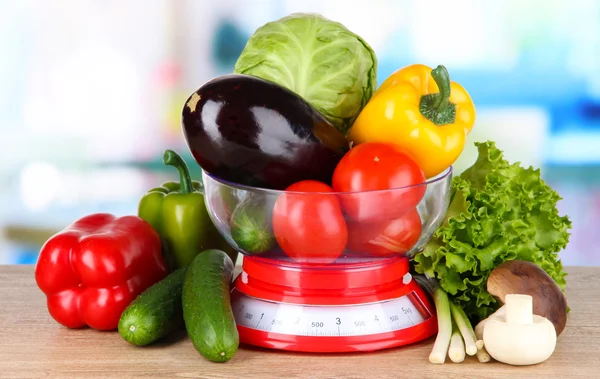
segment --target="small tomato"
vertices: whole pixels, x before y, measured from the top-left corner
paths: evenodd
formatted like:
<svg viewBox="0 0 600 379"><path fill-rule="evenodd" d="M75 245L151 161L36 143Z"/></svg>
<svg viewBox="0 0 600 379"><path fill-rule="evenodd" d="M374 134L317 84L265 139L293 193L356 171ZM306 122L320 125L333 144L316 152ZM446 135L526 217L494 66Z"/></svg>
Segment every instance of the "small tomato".
<svg viewBox="0 0 600 379"><path fill-rule="evenodd" d="M410 211L401 217L390 221L389 220L373 222L348 222L348 229L349 236L348 243L348 248L356 253L365 253L376 256L389 256L405 254L413 248L420 238L422 227L420 216L416 209Z"/></svg>
<svg viewBox="0 0 600 379"><path fill-rule="evenodd" d="M299 262L330 263L339 257L345 249L348 237L347 226L341 208L339 200L332 192L332 188L324 183L312 180L305 180L293 184L285 190L290 192L279 196L275 204L273 212L273 232L280 247L288 256Z"/></svg>
<svg viewBox="0 0 600 379"><path fill-rule="evenodd" d="M340 195L340 199L345 212L356 222L392 220L414 209L424 196L426 188L424 174L420 167L399 147L391 143L375 142L370 142L355 146L344 156L338 164L333 174L332 187L337 192L354 192Z"/></svg>

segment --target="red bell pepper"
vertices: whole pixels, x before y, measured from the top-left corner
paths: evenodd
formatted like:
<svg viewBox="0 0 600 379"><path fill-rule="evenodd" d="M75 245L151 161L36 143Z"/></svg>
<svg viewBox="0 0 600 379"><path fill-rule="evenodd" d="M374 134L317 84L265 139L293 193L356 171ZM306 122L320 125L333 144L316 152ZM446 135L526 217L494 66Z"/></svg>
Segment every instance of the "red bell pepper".
<svg viewBox="0 0 600 379"><path fill-rule="evenodd" d="M47 305L50 315L59 323L69 328L80 328L86 326L100 330L116 330L122 312L141 292L167 275L168 269L161 253L161 243L159 235L147 222L136 216L116 217L110 214L99 213L83 217L49 239L42 247L35 269L35 277L38 286L47 297Z"/></svg>

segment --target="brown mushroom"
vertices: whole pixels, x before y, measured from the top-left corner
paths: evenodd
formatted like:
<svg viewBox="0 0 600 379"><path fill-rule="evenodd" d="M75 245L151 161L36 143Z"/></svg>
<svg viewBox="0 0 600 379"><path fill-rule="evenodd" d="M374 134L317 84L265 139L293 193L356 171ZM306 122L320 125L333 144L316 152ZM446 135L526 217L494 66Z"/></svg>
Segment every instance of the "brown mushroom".
<svg viewBox="0 0 600 379"><path fill-rule="evenodd" d="M492 270L487 281L487 291L504 303L505 294L523 294L532 296L533 300L533 313L546 318L554 324L557 336L561 334L566 325L567 319L567 303L565 295L560 288L548 274L540 267L532 262L520 260L513 260L501 264Z"/></svg>

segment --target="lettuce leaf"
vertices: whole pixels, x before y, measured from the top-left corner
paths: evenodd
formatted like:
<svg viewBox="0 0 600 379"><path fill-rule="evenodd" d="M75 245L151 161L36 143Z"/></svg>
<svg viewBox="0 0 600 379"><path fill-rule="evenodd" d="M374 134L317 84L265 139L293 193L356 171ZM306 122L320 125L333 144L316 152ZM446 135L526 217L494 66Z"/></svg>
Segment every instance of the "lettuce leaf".
<svg viewBox="0 0 600 379"><path fill-rule="evenodd" d="M415 272L436 278L455 303L463 308L469 317L476 322L488 316L498 308L497 302L486 290L487 278L492 269L504 261L519 259L536 263L550 275L563 290L566 284L564 268L557 254L568 245L571 223L568 217L559 215L556 204L562 198L541 179L539 170L521 167L519 163L509 164L493 141L476 143L479 155L475 164L452 180L452 199L444 221L423 250L413 257Z"/></svg>

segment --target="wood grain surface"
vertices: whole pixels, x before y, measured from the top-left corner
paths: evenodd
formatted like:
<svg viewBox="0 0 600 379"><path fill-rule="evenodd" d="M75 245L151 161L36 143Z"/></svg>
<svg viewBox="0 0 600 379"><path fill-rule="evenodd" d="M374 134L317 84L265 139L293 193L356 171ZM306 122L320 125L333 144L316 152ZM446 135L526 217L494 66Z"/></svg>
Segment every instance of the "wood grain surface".
<svg viewBox="0 0 600 379"><path fill-rule="evenodd" d="M115 332L100 332L88 329L69 330L57 324L47 313L44 297L35 284L32 266L0 266L0 378L261 378L445 378L449 379L478 378L561 378L600 378L600 268L566 268L569 273L567 291L571 312L567 327L560 337L555 354L546 362L536 366L514 367L494 362L481 364L473 356L458 365L448 361L443 365L434 365L427 362L433 339L414 345L371 353L339 354L301 354L267 350L243 346L230 362L219 364L206 361L195 351L185 333L181 332L156 345L140 348L128 344Z"/></svg>

